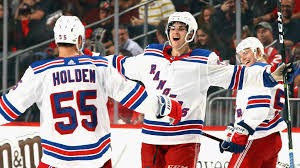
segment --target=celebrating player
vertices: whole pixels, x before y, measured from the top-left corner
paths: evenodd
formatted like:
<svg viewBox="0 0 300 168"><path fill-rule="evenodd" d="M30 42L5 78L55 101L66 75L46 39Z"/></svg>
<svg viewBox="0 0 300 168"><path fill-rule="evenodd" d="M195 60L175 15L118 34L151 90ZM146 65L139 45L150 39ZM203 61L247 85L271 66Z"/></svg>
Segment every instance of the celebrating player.
<svg viewBox="0 0 300 168"><path fill-rule="evenodd" d="M141 81L147 89L152 90L156 92L176 99L182 103L182 121L176 126L169 125L167 119L159 120L151 115L145 114L142 132L142 149L141 154L142 164L142 168L152 167L153 168L176 167L195 168L200 148L200 140L205 114L207 91L209 87L213 85L233 89L240 89L247 86L262 87L270 84L265 68L257 67L246 68L241 66L233 66L217 65L219 62L219 57L213 52L207 50L199 49L191 50L189 44L194 38L198 26L193 16L188 12L176 12L168 18L166 32L170 45L162 44L152 44L147 47L143 54L133 57L113 56L112 61L114 66L127 78ZM280 72L274 77L283 79ZM264 81L262 83L262 77L266 77Z"/></svg>
<svg viewBox="0 0 300 168"><path fill-rule="evenodd" d="M248 167L255 168L264 167L275 168L279 152L282 146L282 142L280 132L287 127L279 112L282 110L284 103L284 93L282 84L279 84L273 88L266 88L246 89L238 90L236 98L236 103L235 122L234 126L227 127L226 134L226 138L220 145L221 152L226 151L234 152L229 163L228 168ZM256 37L248 37L239 43L236 48L236 52L242 64L248 67L253 66L269 66L266 63L266 57L262 43Z"/></svg>
<svg viewBox="0 0 300 168"><path fill-rule="evenodd" d="M54 29L55 42L58 46L59 56L57 59L38 61L31 64L18 84L11 90L7 94L0 97L0 124L12 121L22 114L22 113L35 102L41 111L40 135L43 153L39 168L53 167L84 168L111 168L110 127L109 118L106 105L109 96L120 102L124 106L133 110L143 112L157 112L156 115L160 118L168 114L168 119L172 118L172 123L175 124L181 119L181 105L177 102L165 96L154 96L148 95L144 87L121 76L116 69L109 65L107 60L103 57L92 57L80 54L84 43L84 27L79 19L75 16L61 16L56 22Z"/></svg>

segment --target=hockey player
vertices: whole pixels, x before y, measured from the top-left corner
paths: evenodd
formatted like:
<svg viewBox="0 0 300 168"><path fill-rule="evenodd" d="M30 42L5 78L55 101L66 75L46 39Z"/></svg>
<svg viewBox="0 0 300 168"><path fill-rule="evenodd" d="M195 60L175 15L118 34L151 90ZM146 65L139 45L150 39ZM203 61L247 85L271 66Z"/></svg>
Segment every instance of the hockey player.
<svg viewBox="0 0 300 168"><path fill-rule="evenodd" d="M282 84L279 84L273 88L266 88L246 89L238 90L236 98L236 103L235 122L234 126L228 126L226 132L226 138L220 145L221 152L225 151L229 151L233 153L229 163L228 168L275 168L277 162L278 154L282 146L282 142L280 132L286 128L286 124L279 114L282 109L284 104L284 93ZM262 43L256 37L248 37L239 43L236 48L236 52L240 61L243 65L248 67L261 66L268 66L266 57Z"/></svg>
<svg viewBox="0 0 300 168"><path fill-rule="evenodd" d="M213 52L207 50L199 49L191 50L189 44L194 38L198 26L193 16L188 12L176 12L168 18L166 29L167 37L170 45L162 44L150 44L145 50L143 54L133 57L113 56L112 60L115 67L124 75L128 78L141 81L147 89L152 90L158 93L177 99L182 105L182 121L176 126L169 125L167 119L159 120L151 115L145 114L142 132L142 147L141 152L142 168L155 168L178 167L195 168L200 148L200 140L205 114L207 91L210 86L214 85L226 88L237 89L244 87L248 84L257 87L263 87L261 81L263 76L267 76L265 69L261 67L257 67L247 68L239 66L231 66L217 65L219 62L219 57ZM266 84L269 82L262 82Z"/></svg>
<svg viewBox="0 0 300 168"><path fill-rule="evenodd" d="M152 96L147 93L144 87L134 82L127 80L119 74L117 70L109 65L107 60L103 57L92 57L80 54L84 41L84 27L79 19L75 16L61 16L56 22L54 29L55 42L58 46L59 56L57 59L38 61L31 64L18 84L11 90L7 94L0 97L0 125L12 121L22 114L22 113L35 102L41 111L40 126L40 134L43 153L39 168L53 167L66 168L111 168L110 126L106 103L109 96L120 102L124 106L133 110L143 112L157 112L157 116L161 118L166 115L174 119L172 121L174 125L181 119L181 104L164 96Z"/></svg>

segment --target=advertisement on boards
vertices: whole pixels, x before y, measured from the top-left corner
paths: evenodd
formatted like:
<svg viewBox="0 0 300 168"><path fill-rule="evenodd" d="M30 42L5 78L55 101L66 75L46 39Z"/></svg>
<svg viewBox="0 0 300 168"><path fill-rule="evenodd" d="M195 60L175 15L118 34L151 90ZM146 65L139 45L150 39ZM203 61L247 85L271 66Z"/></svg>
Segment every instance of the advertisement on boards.
<svg viewBox="0 0 300 168"><path fill-rule="evenodd" d="M37 167L42 155L41 143L41 139L39 135L39 128L38 124L21 125L9 126L0 126L0 131L1 135L0 140L0 168L19 168L28 167L33 168ZM112 146L112 160L113 168L124 168L124 166L132 168L141 168L140 158L141 138L141 129L139 128L125 127L119 126L112 128L111 140ZM197 168L227 168L231 153L227 152L221 153L219 151L218 142L212 139L203 136L202 140L201 149L198 162L197 163ZM277 168L282 168L287 167L289 163L288 147L287 132L282 132L282 149L279 154L278 164ZM300 144L295 140L300 139L300 131L298 130L293 132L293 142L295 165L296 168L300 168ZM217 137L223 137L223 131L218 131L221 129L214 129L204 130L206 132Z"/></svg>

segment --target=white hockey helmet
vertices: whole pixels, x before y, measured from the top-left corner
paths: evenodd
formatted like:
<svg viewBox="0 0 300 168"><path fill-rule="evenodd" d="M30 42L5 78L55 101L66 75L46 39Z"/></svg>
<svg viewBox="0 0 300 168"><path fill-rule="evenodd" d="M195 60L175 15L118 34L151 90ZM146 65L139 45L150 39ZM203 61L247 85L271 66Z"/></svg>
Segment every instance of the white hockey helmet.
<svg viewBox="0 0 300 168"><path fill-rule="evenodd" d="M168 23L167 23L165 32L169 41L169 27L173 25L175 21L176 22L181 22L187 25L188 31L188 32L185 38L186 42L190 42L194 39L196 32L198 28L198 25L194 17L191 13L187 12L176 12L171 15L170 15L168 19ZM192 37L189 39L187 39L189 34L192 34Z"/></svg>
<svg viewBox="0 0 300 168"><path fill-rule="evenodd" d="M84 26L80 20L77 16L63 16L59 17L55 24L54 29L55 44L56 43L64 43L75 44L78 50L82 50L84 45L85 39L85 30ZM78 46L78 39L80 35L82 38L82 45L80 46Z"/></svg>
<svg viewBox="0 0 300 168"><path fill-rule="evenodd" d="M263 55L264 53L264 47L260 41L255 37L248 37L244 39L237 45L236 49L236 53L238 53L243 50L249 48L254 52L257 52L257 48L259 48Z"/></svg>

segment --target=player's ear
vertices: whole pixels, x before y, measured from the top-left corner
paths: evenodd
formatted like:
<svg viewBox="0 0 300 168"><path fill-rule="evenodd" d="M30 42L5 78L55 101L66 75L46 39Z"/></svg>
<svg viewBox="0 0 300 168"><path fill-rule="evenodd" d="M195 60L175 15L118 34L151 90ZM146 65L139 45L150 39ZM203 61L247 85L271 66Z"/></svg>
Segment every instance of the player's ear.
<svg viewBox="0 0 300 168"><path fill-rule="evenodd" d="M260 48L258 48L256 49L256 53L258 60L258 61L262 62L266 61L266 57L263 51L262 52Z"/></svg>
<svg viewBox="0 0 300 168"><path fill-rule="evenodd" d="M256 52L257 56L261 56L262 52L260 49L261 48L256 48Z"/></svg>

